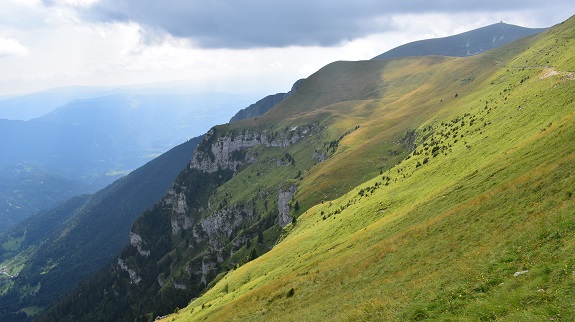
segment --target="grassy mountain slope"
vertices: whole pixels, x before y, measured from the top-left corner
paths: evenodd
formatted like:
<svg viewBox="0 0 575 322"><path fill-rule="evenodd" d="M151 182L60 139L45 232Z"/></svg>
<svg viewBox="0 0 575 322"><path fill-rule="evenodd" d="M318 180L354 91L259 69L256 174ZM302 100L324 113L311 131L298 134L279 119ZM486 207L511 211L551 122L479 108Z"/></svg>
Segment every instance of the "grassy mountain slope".
<svg viewBox="0 0 575 322"><path fill-rule="evenodd" d="M262 119L285 119L284 123L314 119L326 128L324 139L336 137L346 129L355 129L340 139L332 157L303 173L303 179L294 199L318 203L298 217L297 223L288 225L285 238L269 252L222 277L209 291L176 314L168 317L166 321L227 320L271 321L364 320L548 320L575 317L573 308L575 224L572 214L575 173L574 119L575 19L571 19L542 34L476 57L457 59L438 58L400 59L380 65L365 62L332 64L301 84L325 78L281 103ZM417 147L401 162L388 158L388 146L404 139L406 130L415 130ZM318 197L310 197L316 188L330 198L329 192L349 191L339 198L321 203ZM322 84L330 88L334 96L322 95ZM378 136L387 130L387 147ZM356 92L362 94L366 100L354 100ZM388 171L383 164L393 165Z"/></svg>

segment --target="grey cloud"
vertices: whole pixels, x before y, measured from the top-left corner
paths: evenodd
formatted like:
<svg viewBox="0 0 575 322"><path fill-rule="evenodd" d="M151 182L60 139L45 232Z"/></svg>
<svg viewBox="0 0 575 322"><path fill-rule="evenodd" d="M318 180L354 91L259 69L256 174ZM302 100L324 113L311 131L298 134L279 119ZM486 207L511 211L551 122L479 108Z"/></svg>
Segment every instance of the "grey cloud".
<svg viewBox="0 0 575 322"><path fill-rule="evenodd" d="M282 47L293 45L308 46L314 45L329 46L392 28L389 18L395 14L434 12L497 11L531 8L542 5L542 1L522 0L500 0L468 1L454 0L432 1L421 0L407 1L377 0L339 0L335 1L315 0L274 1L270 0L162 0L101 0L84 12L84 17L93 20L107 22L135 22L142 26L147 33L157 34L166 33L176 37L189 39L197 46L207 48L237 48Z"/></svg>

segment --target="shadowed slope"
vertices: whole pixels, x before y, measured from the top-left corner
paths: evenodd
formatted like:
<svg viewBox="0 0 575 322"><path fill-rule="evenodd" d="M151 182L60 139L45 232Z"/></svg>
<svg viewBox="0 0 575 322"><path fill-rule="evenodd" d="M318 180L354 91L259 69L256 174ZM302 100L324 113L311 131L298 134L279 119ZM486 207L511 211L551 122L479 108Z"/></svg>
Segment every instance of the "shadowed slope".
<svg viewBox="0 0 575 322"><path fill-rule="evenodd" d="M475 55L489 50L503 46L524 37L543 32L546 28L526 28L501 22L495 24L480 28L460 34L448 37L424 40L409 43L395 48L373 58L375 60L380 60L401 57L435 55L462 57Z"/></svg>

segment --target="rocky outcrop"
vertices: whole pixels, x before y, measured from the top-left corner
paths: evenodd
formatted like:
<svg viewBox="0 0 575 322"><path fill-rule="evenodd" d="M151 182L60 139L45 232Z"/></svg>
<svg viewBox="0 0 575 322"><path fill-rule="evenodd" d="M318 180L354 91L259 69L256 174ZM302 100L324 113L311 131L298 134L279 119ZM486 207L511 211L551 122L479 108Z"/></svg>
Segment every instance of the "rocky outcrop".
<svg viewBox="0 0 575 322"><path fill-rule="evenodd" d="M246 243L249 238L253 238L253 235L245 236L237 233L244 227L252 224L257 220L255 212L249 207L239 205L235 205L215 212L194 222L188 217L180 217L176 218L172 217L172 232L178 235L181 229L188 229L191 231L192 245L207 245L207 249L204 253L188 264L189 273L199 277L204 284L209 283L211 277L218 270L219 264L231 256Z"/></svg>
<svg viewBox="0 0 575 322"><path fill-rule="evenodd" d="M164 204L171 207L172 211L171 222L172 234L179 234L182 229L187 229L191 228L193 223L191 219L187 214L188 206L186 200L185 194L183 192L177 193L173 187L168 190L164 199Z"/></svg>
<svg viewBox="0 0 575 322"><path fill-rule="evenodd" d="M295 185L291 185L289 188L285 189L280 188L278 191L278 203L279 217L278 215L279 225L283 228L288 224L292 222L292 218L290 215L290 203L297 188Z"/></svg>
<svg viewBox="0 0 575 322"><path fill-rule="evenodd" d="M287 147L297 142L306 136L313 130L314 126L309 126L303 127L295 126L280 132L272 131L264 131L260 133L253 133L245 131L239 134L227 134L223 136L217 137L217 132L213 129L208 132L203 141L195 152L190 164L190 169L194 169L210 173L225 169L236 171L241 165L256 161L256 157L249 149L262 145L269 147Z"/></svg>
<svg viewBox="0 0 575 322"><path fill-rule="evenodd" d="M406 134L402 140L402 142L404 146L408 153L411 153L417 147L415 143L417 138L417 134L415 130L411 130L406 133Z"/></svg>
<svg viewBox="0 0 575 322"><path fill-rule="evenodd" d="M212 271L216 270L217 266L215 262L211 260L210 256L206 256L202 259L201 272L201 279L202 283L207 284L208 282L207 277Z"/></svg>
<svg viewBox="0 0 575 322"><path fill-rule="evenodd" d="M255 157L251 155L247 155L247 149L257 146L262 144L262 137L253 133L248 133L235 136L228 135L217 138L213 144L205 148L205 150L197 149L190 163L190 168L210 173L216 172L221 169L227 169L235 171L240 165L255 161ZM216 134L212 128L206 135L203 144L211 141Z"/></svg>
<svg viewBox="0 0 575 322"><path fill-rule="evenodd" d="M202 229L195 232L201 240L207 241L209 245L215 249L221 249L225 246L227 239L231 238L236 229L245 223L250 221L254 215L253 210L246 207L235 206L219 211L206 218L202 218L199 222L198 227Z"/></svg>
<svg viewBox="0 0 575 322"><path fill-rule="evenodd" d="M135 247L136 247L139 254L145 257L147 257L150 255L150 251L148 250L144 250L142 247L143 242L142 238L138 234L131 232L130 233L130 244Z"/></svg>
<svg viewBox="0 0 575 322"><path fill-rule="evenodd" d="M191 228L193 223L191 219L188 216L182 215L178 216L175 217L173 215L171 219L172 234L175 235L179 234L181 230L185 230Z"/></svg>
<svg viewBox="0 0 575 322"><path fill-rule="evenodd" d="M326 152L320 151L315 150L313 154L313 159L318 163L320 163L326 160L327 158Z"/></svg>
<svg viewBox="0 0 575 322"><path fill-rule="evenodd" d="M136 271L129 268L125 261L120 258L118 258L118 264L122 270L127 271L131 280L134 284L138 284L142 279L137 275Z"/></svg>

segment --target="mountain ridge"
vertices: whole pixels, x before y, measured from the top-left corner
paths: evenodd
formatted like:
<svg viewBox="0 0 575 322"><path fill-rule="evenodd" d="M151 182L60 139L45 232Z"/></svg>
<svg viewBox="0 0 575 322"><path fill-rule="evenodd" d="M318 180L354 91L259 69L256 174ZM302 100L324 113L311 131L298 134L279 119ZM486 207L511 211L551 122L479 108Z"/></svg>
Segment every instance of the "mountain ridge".
<svg viewBox="0 0 575 322"><path fill-rule="evenodd" d="M278 93L271 95L265 97L253 104L241 110L237 113L230 119L230 123L237 122L245 119L259 116L264 114L276 105L290 96L299 86L304 79L300 79L293 84L289 92L285 93Z"/></svg>
<svg viewBox="0 0 575 322"><path fill-rule="evenodd" d="M401 57L435 55L462 57L475 55L491 49L497 48L524 37L540 33L548 28L527 28L500 22L495 24L490 25L456 35L438 38L417 41L402 45L394 48L371 59L378 60Z"/></svg>

